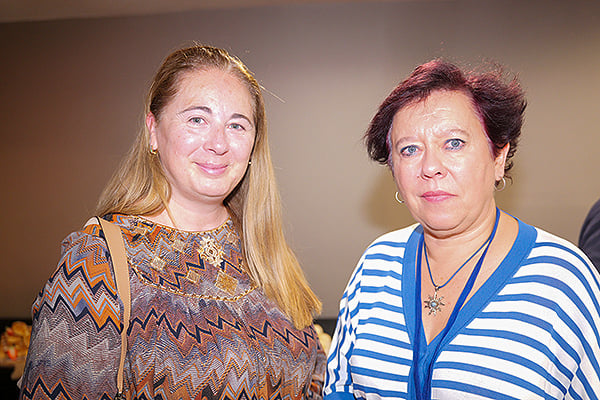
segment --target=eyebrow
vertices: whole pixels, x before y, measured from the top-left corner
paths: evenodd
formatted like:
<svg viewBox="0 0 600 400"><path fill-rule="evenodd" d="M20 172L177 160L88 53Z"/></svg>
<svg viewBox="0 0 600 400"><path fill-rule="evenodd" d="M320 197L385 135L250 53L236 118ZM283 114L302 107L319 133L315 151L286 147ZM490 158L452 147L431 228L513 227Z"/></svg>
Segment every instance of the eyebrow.
<svg viewBox="0 0 600 400"><path fill-rule="evenodd" d="M235 119L242 118L240 119L244 119L250 123L252 127L254 124L249 118L242 114L237 113L233 113L235 114L232 114L231 118Z"/></svg>
<svg viewBox="0 0 600 400"><path fill-rule="evenodd" d="M206 106L194 106L187 108L178 113L178 115L184 114L185 113L191 111L197 110L205 112L209 114L212 114L212 110L210 107ZM243 114L237 113L235 113L231 115L230 119L244 119L254 127L254 123L248 117Z"/></svg>
<svg viewBox="0 0 600 400"><path fill-rule="evenodd" d="M194 106L187 108L178 113L178 115L180 115L187 112L197 110L203 111L209 114L212 114L212 109L207 106Z"/></svg>
<svg viewBox="0 0 600 400"><path fill-rule="evenodd" d="M444 129L440 131L437 131L433 133L434 136L457 135L461 134L464 135L470 136L471 134L469 131L461 128L451 128L449 129ZM414 140L414 138L418 137L417 133L412 135L407 135L397 140L400 141L409 141Z"/></svg>
<svg viewBox="0 0 600 400"><path fill-rule="evenodd" d="M410 143L411 142L416 141L416 136L412 136L410 137L403 137L399 139L392 143L393 146L402 145L406 143Z"/></svg>
<svg viewBox="0 0 600 400"><path fill-rule="evenodd" d="M467 130L460 128L453 128L448 131L448 132L452 134L462 134L470 136L470 132Z"/></svg>

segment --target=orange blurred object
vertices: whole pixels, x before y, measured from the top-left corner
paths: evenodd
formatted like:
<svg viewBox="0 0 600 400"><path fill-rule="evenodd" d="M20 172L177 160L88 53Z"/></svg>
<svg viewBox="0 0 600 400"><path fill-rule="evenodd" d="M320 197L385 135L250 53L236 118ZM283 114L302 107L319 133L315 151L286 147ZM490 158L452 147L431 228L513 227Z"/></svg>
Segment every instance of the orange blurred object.
<svg viewBox="0 0 600 400"><path fill-rule="evenodd" d="M0 338L0 362L10 360L14 361L18 359L23 359L26 357L29 346L31 331L31 326L22 321L14 321L12 325L6 328L5 331Z"/></svg>

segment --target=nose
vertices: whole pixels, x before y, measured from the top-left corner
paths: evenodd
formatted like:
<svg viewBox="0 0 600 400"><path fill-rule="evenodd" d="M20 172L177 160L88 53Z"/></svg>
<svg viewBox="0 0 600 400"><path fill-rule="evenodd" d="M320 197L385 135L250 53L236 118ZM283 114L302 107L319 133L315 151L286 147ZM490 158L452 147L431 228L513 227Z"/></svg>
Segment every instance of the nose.
<svg viewBox="0 0 600 400"><path fill-rule="evenodd" d="M446 169L444 165L443 161L439 154L433 150L425 151L422 159L421 174L424 179L430 179L436 177L443 177L446 173Z"/></svg>
<svg viewBox="0 0 600 400"><path fill-rule="evenodd" d="M217 126L209 131L205 143L205 149L217 155L221 155L225 154L228 150L229 146L228 145L227 135L224 127L219 127Z"/></svg>

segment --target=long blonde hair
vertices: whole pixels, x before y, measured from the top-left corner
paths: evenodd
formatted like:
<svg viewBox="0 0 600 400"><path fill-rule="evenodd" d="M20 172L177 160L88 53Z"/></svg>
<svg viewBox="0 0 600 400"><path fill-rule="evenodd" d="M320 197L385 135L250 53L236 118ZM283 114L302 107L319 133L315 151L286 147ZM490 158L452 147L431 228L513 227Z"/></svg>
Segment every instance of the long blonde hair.
<svg viewBox="0 0 600 400"><path fill-rule="evenodd" d="M252 162L242 180L224 202L237 228L241 231L244 260L253 279L293 322L296 327L302 328L311 324L314 317L321 309L321 303L309 286L296 257L287 243L283 233L280 198L275 179L268 142L264 102L259 84L243 63L222 49L197 45L175 51L166 58L155 76L146 101L145 114L152 113L158 120L165 106L176 94L178 81L184 72L216 68L228 72L237 77L246 85L254 101L254 121L256 128L255 142L251 158ZM164 173L159 157L150 152L149 133L145 123L130 150L100 196L96 211L98 215L117 213L137 215L154 215L166 209L170 196L170 185Z"/></svg>

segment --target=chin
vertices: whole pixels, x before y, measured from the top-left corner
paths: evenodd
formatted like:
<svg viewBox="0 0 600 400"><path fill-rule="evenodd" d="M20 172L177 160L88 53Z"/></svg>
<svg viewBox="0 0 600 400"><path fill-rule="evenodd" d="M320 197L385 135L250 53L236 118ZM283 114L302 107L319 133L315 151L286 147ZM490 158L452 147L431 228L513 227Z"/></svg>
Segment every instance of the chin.
<svg viewBox="0 0 600 400"><path fill-rule="evenodd" d="M213 188L204 188L201 190L195 190L195 197L201 202L207 201L209 198L211 203L215 200L224 200L227 196L229 194L226 190L222 190Z"/></svg>
<svg viewBox="0 0 600 400"><path fill-rule="evenodd" d="M457 228L459 224L456 218L446 217L437 217L429 218L417 219L417 223L418 222L423 226L425 230L432 232L436 232L441 233L445 232L449 233L453 232Z"/></svg>

